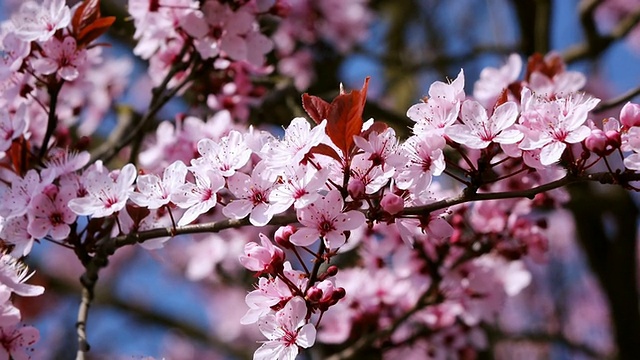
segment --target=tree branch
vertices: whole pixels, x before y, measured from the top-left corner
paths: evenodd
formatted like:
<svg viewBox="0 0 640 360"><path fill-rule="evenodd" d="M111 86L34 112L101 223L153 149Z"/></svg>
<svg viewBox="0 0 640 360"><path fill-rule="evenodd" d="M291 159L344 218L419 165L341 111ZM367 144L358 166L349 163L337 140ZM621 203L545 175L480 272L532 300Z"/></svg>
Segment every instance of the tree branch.
<svg viewBox="0 0 640 360"><path fill-rule="evenodd" d="M91 153L91 159L89 165L98 160L109 161L114 157L125 147L140 135L148 124L169 100L170 100L185 86L191 81L195 71L193 68L191 73L181 83L166 91L168 84L173 78L178 73L186 70L197 63L199 57L195 55L187 62L177 61L171 68L163 80L163 82L152 90L152 97L148 111L144 115L124 137L116 138L111 137ZM180 53L176 58L181 60L187 52L190 45L186 42Z"/></svg>
<svg viewBox="0 0 640 360"><path fill-rule="evenodd" d="M593 17L595 9L601 2L601 0L587 0L581 3L581 19L587 40L580 44L575 45L566 50L563 55L564 61L570 63L589 57L596 57L606 50L615 42L625 37L640 21L640 9L624 17L618 24L609 34L603 35L599 33Z"/></svg>
<svg viewBox="0 0 640 360"><path fill-rule="evenodd" d="M637 87L628 91L617 97L604 101L600 102L592 111L593 113L597 113L605 111L609 109L614 108L627 102L632 100L636 96L640 95L640 87Z"/></svg>

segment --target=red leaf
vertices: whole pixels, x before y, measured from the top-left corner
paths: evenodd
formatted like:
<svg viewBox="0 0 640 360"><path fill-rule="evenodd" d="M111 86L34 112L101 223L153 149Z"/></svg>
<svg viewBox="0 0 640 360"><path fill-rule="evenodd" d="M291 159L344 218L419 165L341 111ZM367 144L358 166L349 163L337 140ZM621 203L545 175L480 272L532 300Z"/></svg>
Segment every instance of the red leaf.
<svg viewBox="0 0 640 360"><path fill-rule="evenodd" d="M323 120L327 118L329 111L330 104L320 98L316 96L309 95L306 93L302 95L302 104L304 109L307 113L314 121L316 124L320 124Z"/></svg>
<svg viewBox="0 0 640 360"><path fill-rule="evenodd" d="M366 130L361 133L360 136L365 139L368 139L369 135L373 132L375 132L379 134L381 134L389 127L386 123L378 121L374 121L372 125Z"/></svg>
<svg viewBox="0 0 640 360"><path fill-rule="evenodd" d="M363 122L362 117L364 106L366 102L366 95L368 86L369 78L367 77L361 90L354 90L348 93L339 95L332 101L327 118L327 125L326 130L328 135L337 147L341 150L347 158L354 146L353 136L360 134Z"/></svg>
<svg viewBox="0 0 640 360"><path fill-rule="evenodd" d="M339 154L331 147L326 144L321 143L313 147L309 150L309 153L314 154L326 155L338 161L342 160L341 159Z"/></svg>
<svg viewBox="0 0 640 360"><path fill-rule="evenodd" d="M88 44L106 32L111 25L115 22L116 18L111 16L112 17L108 17L100 18L81 30L77 37L77 41L78 47L80 47Z"/></svg>
<svg viewBox="0 0 640 360"><path fill-rule="evenodd" d="M496 100L496 102L493 108L494 111L499 106L507 102L508 100L508 89L506 88L504 88Z"/></svg>
<svg viewBox="0 0 640 360"><path fill-rule="evenodd" d="M85 0L77 9L73 16L71 23L73 28L73 31L75 35L79 34L84 28L88 26L95 21L100 18L99 0Z"/></svg>

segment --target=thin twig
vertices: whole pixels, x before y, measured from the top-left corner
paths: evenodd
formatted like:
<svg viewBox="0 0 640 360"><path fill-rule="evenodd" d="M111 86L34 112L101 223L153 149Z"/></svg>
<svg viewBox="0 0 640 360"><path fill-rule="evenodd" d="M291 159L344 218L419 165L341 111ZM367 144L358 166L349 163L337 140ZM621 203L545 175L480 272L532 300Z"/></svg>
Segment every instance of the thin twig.
<svg viewBox="0 0 640 360"><path fill-rule="evenodd" d="M166 92L168 84L176 74L187 69L195 64L199 58L195 55L187 62L178 61L173 65L163 80L163 82L152 90L152 97L148 111L144 115L124 137L113 140L118 142L107 141L92 152L90 164L98 160L108 162L114 157L143 131L149 123L168 101L172 99L192 78L193 72L188 76L178 85ZM182 59L186 53L189 45L185 44L181 52L176 59Z"/></svg>
<svg viewBox="0 0 640 360"><path fill-rule="evenodd" d="M594 113L599 113L618 106L629 101L640 94L640 87L637 87L628 91L617 97L604 101L600 102L592 111Z"/></svg>

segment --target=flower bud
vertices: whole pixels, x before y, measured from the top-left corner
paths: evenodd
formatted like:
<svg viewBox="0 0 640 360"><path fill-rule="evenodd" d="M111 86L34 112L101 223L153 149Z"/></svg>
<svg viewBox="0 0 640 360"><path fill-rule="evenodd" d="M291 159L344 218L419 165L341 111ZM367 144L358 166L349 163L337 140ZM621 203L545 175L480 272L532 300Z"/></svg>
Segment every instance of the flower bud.
<svg viewBox="0 0 640 360"><path fill-rule="evenodd" d="M607 146L611 147L611 151L621 146L621 135L619 131L613 130L609 130L605 132L605 134L607 138Z"/></svg>
<svg viewBox="0 0 640 360"><path fill-rule="evenodd" d="M275 231L274 238L276 243L286 249L290 249L294 247L289 240L292 234L295 233L296 229L293 225L289 225L285 226L282 226Z"/></svg>
<svg viewBox="0 0 640 360"><path fill-rule="evenodd" d="M364 183L359 179L351 179L351 180L348 185L347 188L349 195L354 199L359 199L363 197L365 193L366 187Z"/></svg>
<svg viewBox="0 0 640 360"><path fill-rule="evenodd" d="M607 137L603 130L597 129L592 129L591 133L585 140L585 146L588 150L593 152L599 155L604 155L607 143Z"/></svg>
<svg viewBox="0 0 640 360"><path fill-rule="evenodd" d="M308 300L315 303L321 300L323 296L323 291L320 289L316 287L312 287L307 291L306 296Z"/></svg>
<svg viewBox="0 0 640 360"><path fill-rule="evenodd" d="M628 102L622 107L620 114L620 121L625 127L629 128L635 126L640 126L640 105L634 103Z"/></svg>
<svg viewBox="0 0 640 360"><path fill-rule="evenodd" d="M383 197L380 203L382 209L390 214L394 215L400 213L404 208L404 199L398 195L388 192Z"/></svg>

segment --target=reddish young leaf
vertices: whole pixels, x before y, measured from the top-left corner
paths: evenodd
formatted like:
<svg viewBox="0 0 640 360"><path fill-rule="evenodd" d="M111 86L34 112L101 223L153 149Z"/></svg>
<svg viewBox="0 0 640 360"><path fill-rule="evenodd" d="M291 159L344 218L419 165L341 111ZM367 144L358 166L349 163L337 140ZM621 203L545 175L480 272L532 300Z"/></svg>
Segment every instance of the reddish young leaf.
<svg viewBox="0 0 640 360"><path fill-rule="evenodd" d="M364 131L359 135L363 138L368 139L369 135L373 132L375 132L379 134L381 134L389 127L386 123L378 121L374 121L373 124L366 130Z"/></svg>
<svg viewBox="0 0 640 360"><path fill-rule="evenodd" d="M85 0L78 7L74 14L71 22L73 30L74 35L78 35L84 28L88 26L95 21L100 18L99 0Z"/></svg>
<svg viewBox="0 0 640 360"><path fill-rule="evenodd" d="M354 147L353 136L360 134L363 122L362 115L366 99L369 78L367 77L361 90L354 90L348 93L341 94L332 101L327 118L327 125L326 130L328 135L337 147L342 151L346 158Z"/></svg>
<svg viewBox="0 0 640 360"><path fill-rule="evenodd" d="M501 105L507 102L508 100L508 89L506 88L504 88L501 92L497 99L496 98L496 102L494 105L493 110L495 111L496 108Z"/></svg>
<svg viewBox="0 0 640 360"><path fill-rule="evenodd" d="M539 53L535 53L529 57L525 76L526 81L530 81L530 77L533 72L539 72L551 78L560 72L564 71L564 67L562 58L558 54L549 56L545 60L545 57Z"/></svg>
<svg viewBox="0 0 640 360"><path fill-rule="evenodd" d="M309 151L310 154L316 154L325 155L330 157L338 161L342 160L341 159L340 155L331 147L325 144L321 143L311 148Z"/></svg>
<svg viewBox="0 0 640 360"><path fill-rule="evenodd" d="M111 16L112 17L108 17L100 18L81 30L76 39L79 48L87 45L100 36L106 32L111 25L115 22L116 18Z"/></svg>
<svg viewBox="0 0 640 360"><path fill-rule="evenodd" d="M316 96L309 95L306 93L302 95L302 104L304 109L307 113L314 121L316 124L320 124L324 119L326 119L329 112L330 104L320 98Z"/></svg>

